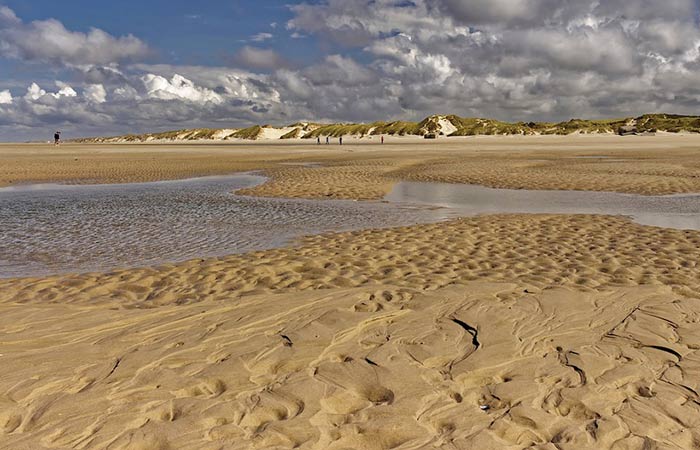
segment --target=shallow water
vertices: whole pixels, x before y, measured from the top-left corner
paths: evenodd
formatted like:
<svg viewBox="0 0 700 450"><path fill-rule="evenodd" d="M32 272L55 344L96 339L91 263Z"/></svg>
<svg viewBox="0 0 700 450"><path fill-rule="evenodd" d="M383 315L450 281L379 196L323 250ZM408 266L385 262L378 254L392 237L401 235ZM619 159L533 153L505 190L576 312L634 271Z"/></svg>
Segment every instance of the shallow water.
<svg viewBox="0 0 700 450"><path fill-rule="evenodd" d="M495 189L469 185L405 182L398 183L383 203L328 200L268 199L234 195L233 191L264 182L264 177L247 174L209 177L186 180L126 184L73 186L45 184L0 188L0 278L111 270L117 268L151 266L190 259L221 256L283 246L302 236L332 231L342 231L410 225L479 214L522 213L599 214L631 216L637 223L671 228L700 230L700 195L683 195L652 197L614 193L573 191L538 191Z"/></svg>
<svg viewBox="0 0 700 450"><path fill-rule="evenodd" d="M201 257L213 257L282 246L301 236L325 232L396 226L438 220L442 217L426 208L392 205L378 202L320 201L251 198L231 194L237 189L254 186L264 181L263 177L252 174L147 183L71 186L50 184L21 186L0 189L0 277L40 276L57 273L103 271L124 267L149 266Z"/></svg>
<svg viewBox="0 0 700 450"><path fill-rule="evenodd" d="M641 224L677 229L700 230L700 194L690 194L663 196L647 196L607 192L573 191L538 191L503 189L495 189L470 185L438 183L402 182L396 185L393 190L385 199L393 203L409 203L419 205L441 206L448 217L471 216L483 214L519 213L624 215Z"/></svg>

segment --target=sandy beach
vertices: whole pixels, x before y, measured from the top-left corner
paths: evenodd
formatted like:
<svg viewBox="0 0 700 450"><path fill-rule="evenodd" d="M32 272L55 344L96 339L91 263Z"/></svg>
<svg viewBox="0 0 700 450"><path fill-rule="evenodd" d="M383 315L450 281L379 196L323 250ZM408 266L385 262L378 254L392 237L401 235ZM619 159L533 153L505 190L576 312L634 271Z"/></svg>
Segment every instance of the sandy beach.
<svg viewBox="0 0 700 450"><path fill-rule="evenodd" d="M247 193L264 196L309 198L378 199L388 192L392 184L399 180L469 183L499 188L532 189L564 189L637 193L646 195L700 192L700 159L697 154L700 143L699 135L677 134L661 134L656 136L632 136L624 138L610 135L536 136L486 136L428 141L417 138L388 138L383 146L375 139L345 139L344 145L317 145L312 141L273 141L189 144L91 145L66 144L57 148L44 144L0 144L3 168L0 172L0 186L32 182L95 183L115 183L175 179L262 169L274 180ZM312 162L324 164L311 170L301 164Z"/></svg>
<svg viewBox="0 0 700 450"><path fill-rule="evenodd" d="M229 256L107 272L0 280L0 448L201 449L571 449L670 449L699 447L700 277L697 254L700 232L643 226L621 216L495 214L420 225L309 236L287 247ZM0 186L50 182L85 184L165 180L260 170L270 181L238 193L254 196L321 199L379 200L400 180L474 184L497 188L599 191L660 195L700 192L700 137L695 135L453 138L427 142L415 139L364 140L329 146L301 143L142 145L0 145Z"/></svg>

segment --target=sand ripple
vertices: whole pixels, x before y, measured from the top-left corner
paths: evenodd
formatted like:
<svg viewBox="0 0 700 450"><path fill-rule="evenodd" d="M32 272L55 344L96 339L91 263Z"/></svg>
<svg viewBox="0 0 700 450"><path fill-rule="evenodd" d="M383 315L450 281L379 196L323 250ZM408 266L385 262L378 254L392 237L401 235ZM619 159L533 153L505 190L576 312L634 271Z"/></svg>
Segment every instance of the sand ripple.
<svg viewBox="0 0 700 450"><path fill-rule="evenodd" d="M0 449L93 448L150 450L219 449L407 450L412 449L700 449L700 314L699 232L643 227L622 218L596 216L502 215L391 229L330 234L305 239L300 246L143 269L0 282ZM606 190L652 194L700 191L700 163L696 137L658 138L452 139L429 145L345 146L341 149L294 147L295 152L261 146L172 148L168 147L63 147L50 153L23 147L3 152L1 184L32 180L95 181L135 181L265 169L276 178L250 193L268 196L330 198L380 198L399 179L478 183L495 187ZM324 167L294 167L278 163L317 161Z"/></svg>
<svg viewBox="0 0 700 450"><path fill-rule="evenodd" d="M661 287L621 288L588 294L560 288L537 292L512 284L473 283L425 294L391 285L249 298L235 302L201 304L143 311L64 305L4 306L1 362L14 368L0 379L0 448L221 449L347 449L370 450L434 448L455 449L551 448L592 449L695 448L700 440L699 384L700 304Z"/></svg>
<svg viewBox="0 0 700 450"><path fill-rule="evenodd" d="M696 296L700 289L697 250L700 245L700 232L675 230L635 225L626 219L601 216L505 215L462 219L444 223L324 235L306 238L299 247L276 249L228 257L203 260L199 259L155 268L35 279L0 280L0 301L21 302L74 302L83 303L116 302L122 306L143 307L218 299L222 300L249 294L290 290L306 290L361 286L386 283L430 291L451 284L479 280L517 282L540 288L551 286L572 286L583 291L612 286L667 285L687 295Z"/></svg>

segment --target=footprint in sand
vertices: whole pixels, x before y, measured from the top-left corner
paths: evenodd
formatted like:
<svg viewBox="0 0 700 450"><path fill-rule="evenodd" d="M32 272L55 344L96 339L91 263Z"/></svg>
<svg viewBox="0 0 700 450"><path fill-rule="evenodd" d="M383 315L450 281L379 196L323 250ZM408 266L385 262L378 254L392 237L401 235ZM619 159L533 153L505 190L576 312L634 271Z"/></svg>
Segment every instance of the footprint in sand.
<svg viewBox="0 0 700 450"><path fill-rule="evenodd" d="M293 419L303 412L305 405L302 400L292 395L271 390L264 390L261 392L256 392L239 396L239 402L234 415L234 421L239 427L245 431L248 436L262 432L270 423Z"/></svg>
<svg viewBox="0 0 700 450"><path fill-rule="evenodd" d="M380 290L372 293L364 293L359 296L360 301L353 306L353 311L358 312L378 312L384 310L389 310L399 308L404 304L412 299L414 295L410 290L398 290L394 291L390 290Z"/></svg>

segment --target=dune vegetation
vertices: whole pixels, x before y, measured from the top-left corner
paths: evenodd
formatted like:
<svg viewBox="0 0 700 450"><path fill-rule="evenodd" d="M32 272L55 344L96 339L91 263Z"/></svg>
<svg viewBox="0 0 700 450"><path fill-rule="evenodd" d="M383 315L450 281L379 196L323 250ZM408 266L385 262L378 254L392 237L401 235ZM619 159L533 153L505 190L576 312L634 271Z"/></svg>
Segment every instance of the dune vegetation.
<svg viewBox="0 0 700 450"><path fill-rule="evenodd" d="M617 134L624 126L636 133L673 132L700 133L700 116L691 116L667 114L646 114L635 118L605 119L573 119L561 122L506 122L493 119L477 118L465 118L454 115L432 115L419 122L401 121L361 123L342 123L324 124L305 122L300 122L281 127L276 127L269 125L257 125L241 129L217 129L209 128L187 129L154 133L77 139L72 142L93 143L104 143L166 141L228 140L233 139L252 140L273 139L314 139L322 137L334 137L349 136L362 137L383 135L396 136L423 136L431 134L438 136L519 135ZM267 134L266 130L280 132Z"/></svg>

